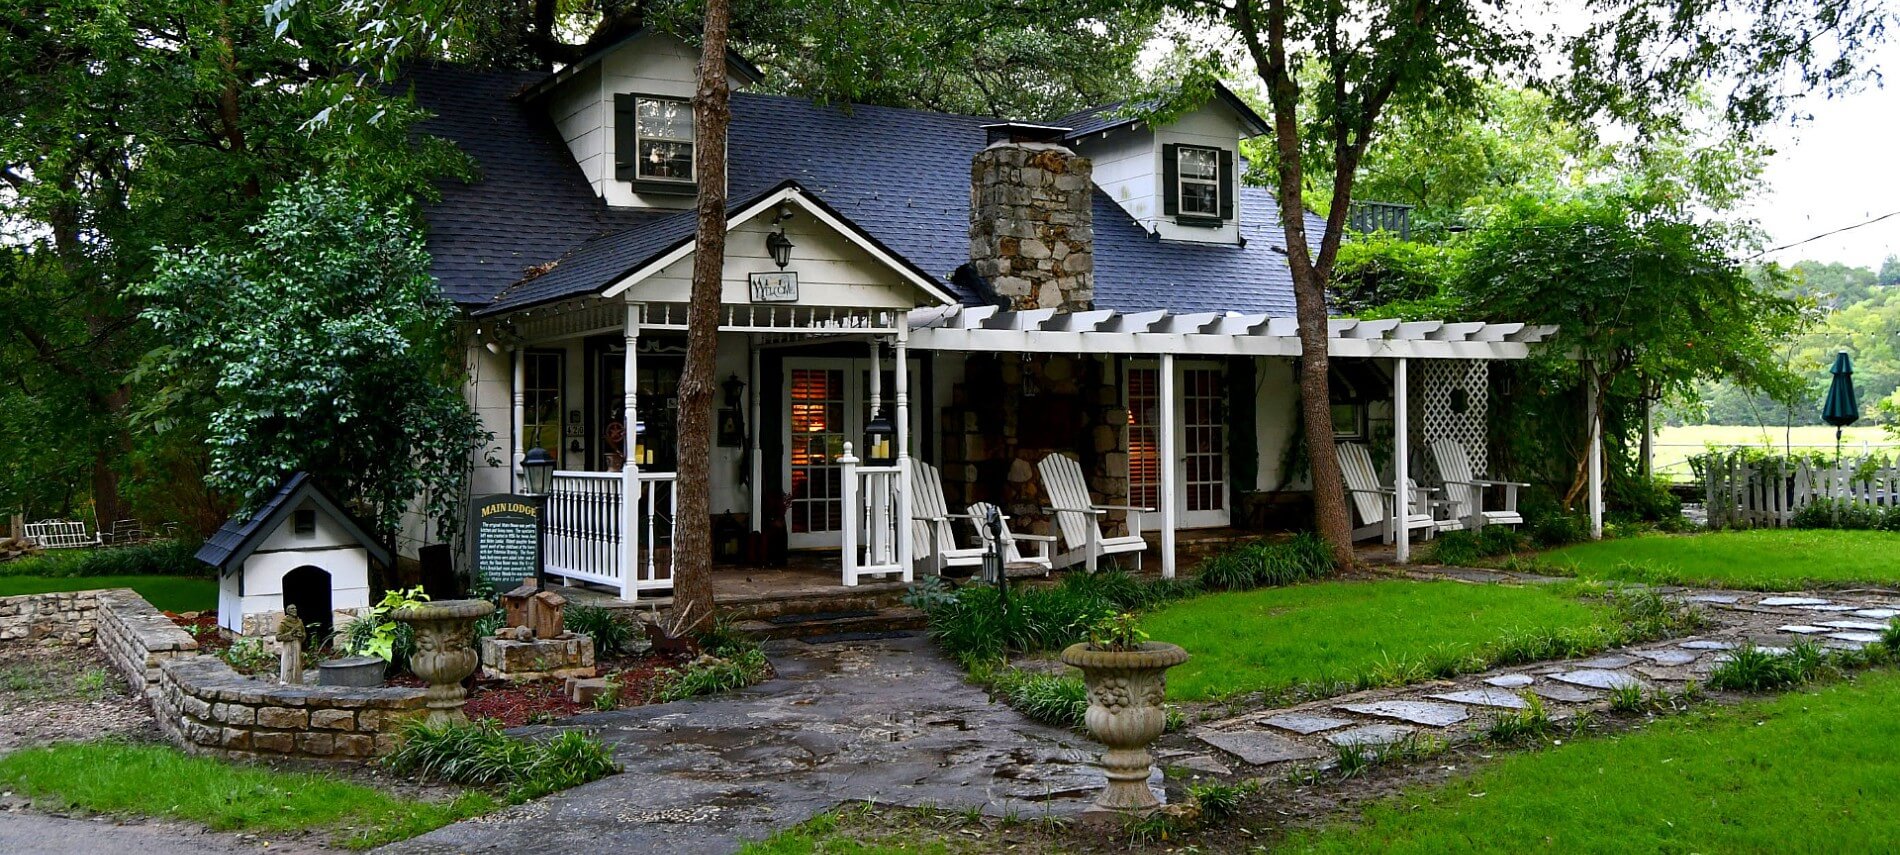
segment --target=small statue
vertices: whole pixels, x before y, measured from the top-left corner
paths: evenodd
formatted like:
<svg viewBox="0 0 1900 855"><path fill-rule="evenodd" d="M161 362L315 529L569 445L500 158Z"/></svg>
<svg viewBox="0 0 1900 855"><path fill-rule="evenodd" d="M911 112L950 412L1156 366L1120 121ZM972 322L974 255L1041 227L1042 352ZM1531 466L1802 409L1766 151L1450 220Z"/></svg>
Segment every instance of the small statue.
<svg viewBox="0 0 1900 855"><path fill-rule="evenodd" d="M303 683L303 645L306 635L306 630L295 605L287 605L275 637L280 651L280 681L289 685L297 685Z"/></svg>

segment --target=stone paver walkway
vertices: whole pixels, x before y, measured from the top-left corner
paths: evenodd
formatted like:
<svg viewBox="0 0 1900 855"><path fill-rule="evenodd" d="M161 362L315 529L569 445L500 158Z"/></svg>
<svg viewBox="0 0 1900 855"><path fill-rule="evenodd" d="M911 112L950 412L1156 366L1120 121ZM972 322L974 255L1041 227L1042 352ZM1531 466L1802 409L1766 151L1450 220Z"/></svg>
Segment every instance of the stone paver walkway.
<svg viewBox="0 0 1900 855"><path fill-rule="evenodd" d="M874 642L810 645L793 641L768 643L767 651L780 677L732 696L587 715L571 721L611 745L625 773L379 850L394 853L724 853L850 800L1037 816L1081 810L1106 781L1092 762L1097 748L1070 731L1034 724L963 681L963 673L920 636Z"/></svg>
<svg viewBox="0 0 1900 855"><path fill-rule="evenodd" d="M1281 764L1330 764L1342 745L1381 745L1424 734L1454 742L1477 738L1501 712L1525 707L1520 693L1530 691L1546 701L1551 717L1565 720L1581 710L1607 708L1610 690L1627 684L1674 693L1705 679L1737 648L1747 643L1775 653L1804 638L1831 648L1853 649L1877 642L1887 620L1900 614L1900 598L1880 591L1805 596L1672 589L1666 595L1702 608L1711 619L1712 629L1699 635L1637 645L1579 660L1535 663L1394 689L1380 689L1326 699L1284 709L1257 711L1205 724L1192 733L1200 743L1221 753L1210 757L1179 750L1167 761L1205 767L1238 760L1237 774L1260 775Z"/></svg>

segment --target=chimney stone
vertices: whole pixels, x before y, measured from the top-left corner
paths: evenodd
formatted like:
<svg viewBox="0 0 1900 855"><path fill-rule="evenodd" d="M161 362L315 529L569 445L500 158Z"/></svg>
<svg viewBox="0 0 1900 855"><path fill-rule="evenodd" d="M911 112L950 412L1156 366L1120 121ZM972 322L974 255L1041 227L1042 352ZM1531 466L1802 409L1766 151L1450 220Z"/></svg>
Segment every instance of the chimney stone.
<svg viewBox="0 0 1900 855"><path fill-rule="evenodd" d="M1092 162L1057 143L1006 139L992 144L977 155L972 162L971 266L998 295L1007 299L1012 310L1047 308L1067 312L1084 311L1093 308Z"/></svg>

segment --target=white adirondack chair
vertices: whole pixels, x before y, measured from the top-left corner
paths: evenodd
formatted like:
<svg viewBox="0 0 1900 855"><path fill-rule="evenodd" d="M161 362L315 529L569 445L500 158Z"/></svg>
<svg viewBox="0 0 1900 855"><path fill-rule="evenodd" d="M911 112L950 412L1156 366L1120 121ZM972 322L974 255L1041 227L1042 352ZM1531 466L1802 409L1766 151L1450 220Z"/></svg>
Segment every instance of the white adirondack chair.
<svg viewBox="0 0 1900 855"><path fill-rule="evenodd" d="M1046 575L1054 568L1049 553L1056 540L1056 536L1012 533L1008 525L1008 516L1001 514L1000 509L989 503L978 502L970 505L968 509L978 532L980 541L986 551L991 547L991 537L987 522L992 511L997 513L1001 521L1001 532L1005 569L1029 567L1039 569L1042 575ZM1023 541L1035 544L1034 553L1026 555L1021 552L1020 545Z"/></svg>
<svg viewBox="0 0 1900 855"><path fill-rule="evenodd" d="M1361 524L1351 534L1355 541L1379 536L1385 544L1395 542L1397 529L1393 522L1398 495L1392 488L1381 485L1369 450L1360 443L1343 442L1336 444L1336 452L1348 493ZM1404 524L1408 529L1422 531L1424 539L1428 539L1441 528L1432 511L1429 490L1420 489L1408 478Z"/></svg>
<svg viewBox="0 0 1900 855"><path fill-rule="evenodd" d="M914 560L927 563L932 573L939 576L946 567L979 567L984 550L980 547L963 547L958 545L952 520L972 518L967 514L952 514L948 512L939 470L929 463L913 458L906 458L911 470L911 504Z"/></svg>
<svg viewBox="0 0 1900 855"><path fill-rule="evenodd" d="M1467 451L1461 443L1449 438L1442 438L1431 443L1430 447L1445 489L1447 499L1454 505L1453 512L1456 517L1464 520L1466 528L1475 530L1489 524L1519 525L1525 521L1517 508L1518 490L1531 486L1527 483L1482 479L1475 476ZM1485 510L1484 503L1485 490L1492 487L1502 487L1504 496L1502 508L1495 510Z"/></svg>
<svg viewBox="0 0 1900 855"><path fill-rule="evenodd" d="M1091 502L1087 482L1077 461L1060 453L1052 453L1039 462L1038 469L1045 493L1051 504L1043 510L1054 513L1065 550L1052 558L1054 568L1062 568L1083 562L1090 573L1096 571L1100 557L1133 552L1139 569L1141 553L1148 547L1140 532L1140 514L1154 513L1157 509L1120 505L1096 505ZM1117 537L1104 537L1099 519L1112 509L1127 512L1129 534Z"/></svg>

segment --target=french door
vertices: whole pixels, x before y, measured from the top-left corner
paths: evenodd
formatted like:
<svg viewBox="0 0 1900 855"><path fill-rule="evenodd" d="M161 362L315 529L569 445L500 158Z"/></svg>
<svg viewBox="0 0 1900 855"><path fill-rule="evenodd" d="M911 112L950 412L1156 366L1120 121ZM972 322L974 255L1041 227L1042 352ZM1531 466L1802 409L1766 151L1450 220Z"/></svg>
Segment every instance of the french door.
<svg viewBox="0 0 1900 855"><path fill-rule="evenodd" d="M862 462L868 462L864 428L870 421L870 359L793 357L784 361L783 474L786 488L791 497L787 518L788 545L794 548L839 547L843 523L842 470L838 463L846 442L852 443L854 455ZM895 420L895 371L888 357L881 362L881 404L887 416ZM925 409L917 395L916 374L913 369L910 437L918 437Z"/></svg>
<svg viewBox="0 0 1900 855"><path fill-rule="evenodd" d="M1174 494L1178 525L1183 528L1219 527L1229 525L1226 407L1227 393L1224 372L1218 363L1176 360L1174 384L1177 397L1172 428L1175 439ZM1128 451L1130 504L1145 507L1160 506L1161 393L1160 370L1156 363L1129 362L1125 370L1124 387L1129 416Z"/></svg>

